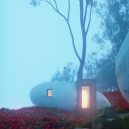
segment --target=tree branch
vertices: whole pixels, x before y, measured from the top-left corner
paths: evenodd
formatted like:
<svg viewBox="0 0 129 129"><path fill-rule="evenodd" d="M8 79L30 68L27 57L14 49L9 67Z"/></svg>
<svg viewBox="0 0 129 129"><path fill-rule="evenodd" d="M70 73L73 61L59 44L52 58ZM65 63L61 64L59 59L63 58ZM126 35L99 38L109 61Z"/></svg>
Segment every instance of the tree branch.
<svg viewBox="0 0 129 129"><path fill-rule="evenodd" d="M83 21L85 24L86 22L87 11L88 5L87 0L86 1L85 9Z"/></svg>
<svg viewBox="0 0 129 129"><path fill-rule="evenodd" d="M76 48L73 34L69 21L68 20L66 21L69 29L72 40L72 43L74 51L80 63L81 61L81 59L78 53Z"/></svg>
<svg viewBox="0 0 129 129"><path fill-rule="evenodd" d="M91 5L89 17L89 20L86 31L85 30L85 35L87 35L90 25L91 21L91 17L92 7L92 3Z"/></svg>
<svg viewBox="0 0 129 129"><path fill-rule="evenodd" d="M68 17L67 18L69 22L70 10L70 0L68 0Z"/></svg>
<svg viewBox="0 0 129 129"><path fill-rule="evenodd" d="M81 61L81 59L77 51L75 44L73 33L69 22L70 8L70 0L69 3L68 15L67 19L66 16L61 13L58 9L58 7L54 7L52 3L50 1L46 0L45 0L53 9L55 11L63 18L64 18L64 19L66 22L68 26L70 33L72 41L73 48L76 55L80 63ZM57 1L55 0L54 0L55 2ZM56 5L58 4L56 3L55 3Z"/></svg>
<svg viewBox="0 0 129 129"><path fill-rule="evenodd" d="M55 5L57 10L58 10L58 8L56 0L54 0Z"/></svg>
<svg viewBox="0 0 129 129"><path fill-rule="evenodd" d="M84 25L83 22L84 24L83 19L83 0L80 0L80 24L82 32L83 33L84 29Z"/></svg>
<svg viewBox="0 0 129 129"><path fill-rule="evenodd" d="M54 10L55 11L66 20L67 20L66 16L61 13L57 8L55 8L51 2L47 0L45 0Z"/></svg>

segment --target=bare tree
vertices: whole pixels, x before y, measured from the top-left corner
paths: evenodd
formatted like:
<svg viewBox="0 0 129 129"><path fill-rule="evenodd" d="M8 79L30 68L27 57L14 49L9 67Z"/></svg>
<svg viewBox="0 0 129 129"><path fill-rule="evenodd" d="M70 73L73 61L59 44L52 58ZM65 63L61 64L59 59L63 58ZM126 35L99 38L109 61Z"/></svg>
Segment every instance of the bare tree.
<svg viewBox="0 0 129 129"><path fill-rule="evenodd" d="M71 11L71 6L72 2L69 0L67 0L67 16L61 12L58 6L58 4L57 0L44 0L55 12L63 18L67 25L69 30L72 42L73 48L74 51L77 58L79 62L79 66L77 74L77 78L76 82L77 82L82 79L83 79L83 70L86 58L87 42L87 36L89 29L91 21L91 17L93 5L94 5L93 0L78 0L78 4L80 9L79 11L80 15L79 14L80 20L80 25L82 40L82 50L80 54L78 52L76 48L75 41L75 39L72 28L71 27L70 20L69 22ZM40 3L41 0L31 0L31 4L33 4L35 6Z"/></svg>

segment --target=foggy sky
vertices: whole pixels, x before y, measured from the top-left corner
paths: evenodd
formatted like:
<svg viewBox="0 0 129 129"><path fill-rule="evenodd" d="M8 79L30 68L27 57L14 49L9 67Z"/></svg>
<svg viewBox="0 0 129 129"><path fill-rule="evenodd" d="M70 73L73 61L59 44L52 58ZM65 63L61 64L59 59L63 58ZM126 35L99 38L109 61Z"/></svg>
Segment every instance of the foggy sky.
<svg viewBox="0 0 129 129"><path fill-rule="evenodd" d="M32 104L29 97L29 93L31 89L36 85L42 82L50 81L52 75L58 67L61 68L68 63L72 62L78 65L78 61L74 53L71 42L71 38L68 30L67 25L63 19L59 16L44 2L38 7L34 7L30 5L30 1L22 0L1 0L0 3L0 63L0 107L15 108L19 108L27 106L31 106ZM77 2L73 1L73 10L71 20L72 26L74 33L79 53L81 49L81 42L79 26L78 11ZM95 44L92 40L93 34L100 32L98 17L93 13L92 21L88 37L88 54L98 49Z"/></svg>

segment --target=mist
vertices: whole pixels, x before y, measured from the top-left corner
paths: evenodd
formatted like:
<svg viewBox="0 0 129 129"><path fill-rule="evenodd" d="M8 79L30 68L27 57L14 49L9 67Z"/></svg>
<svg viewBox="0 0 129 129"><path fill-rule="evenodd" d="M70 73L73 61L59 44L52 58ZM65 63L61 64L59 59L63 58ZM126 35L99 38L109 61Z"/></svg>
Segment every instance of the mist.
<svg viewBox="0 0 129 129"><path fill-rule="evenodd" d="M13 108L19 108L23 107L32 106L33 104L31 103L29 94L31 89L36 85L41 83L50 81L52 75L58 67L61 68L68 63L72 62L78 65L78 60L77 60L72 47L71 40L69 34L68 29L65 23L54 11L50 9L50 7L43 2L40 6L34 7L30 4L30 1L22 0L11 0L13 1L5 0L1 0L0 3L0 63L0 107ZM91 26L88 36L88 54L94 51L98 50L97 46L92 40L93 35L99 31L99 20L94 12L91 20L97 22L91 22ZM78 50L82 49L79 45L80 40L78 32L79 32L78 27L78 21L75 22L71 20L72 25L75 31L75 34L77 38L77 42ZM76 19L77 17L78 10L75 10L73 17Z"/></svg>

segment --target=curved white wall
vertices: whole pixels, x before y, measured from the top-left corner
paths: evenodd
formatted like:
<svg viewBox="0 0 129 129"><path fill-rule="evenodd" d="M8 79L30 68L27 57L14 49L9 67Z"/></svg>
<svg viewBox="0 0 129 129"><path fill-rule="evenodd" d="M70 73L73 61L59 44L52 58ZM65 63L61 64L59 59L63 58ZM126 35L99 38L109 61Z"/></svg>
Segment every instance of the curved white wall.
<svg viewBox="0 0 129 129"><path fill-rule="evenodd" d="M33 88L30 93L30 97L34 105L38 106L51 107L55 107L60 109L71 110L75 109L76 101L76 92L75 88L76 88L74 84L65 82L59 82L55 81L57 82L51 82L43 83ZM98 109L110 106L112 105L110 103L104 95L99 92L98 91L96 95L96 99L97 109ZM53 91L53 96L51 97L47 97L47 91L48 89L52 89Z"/></svg>
<svg viewBox="0 0 129 129"><path fill-rule="evenodd" d="M120 90L123 96L127 101L128 103L129 101L129 31L122 45L121 46L121 47L116 58L116 75L119 87Z"/></svg>

